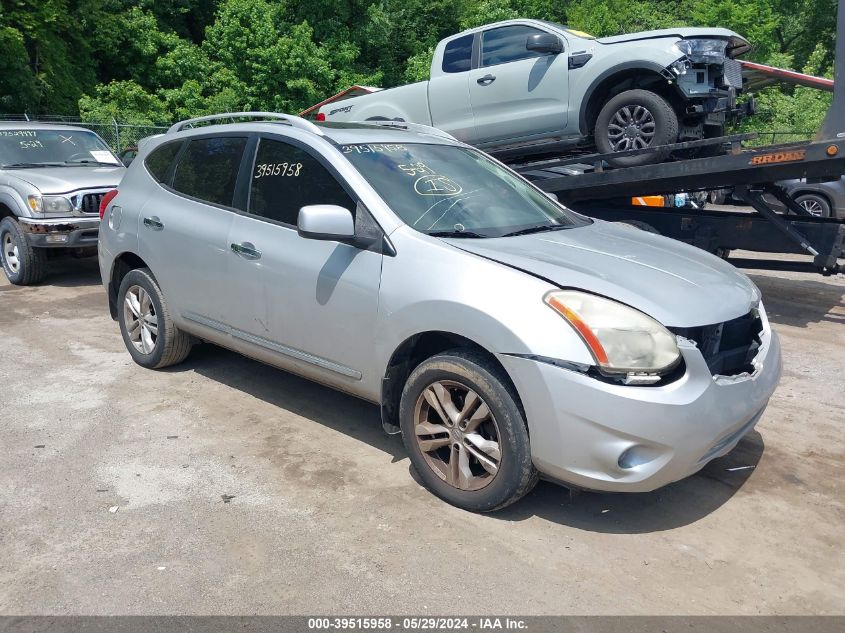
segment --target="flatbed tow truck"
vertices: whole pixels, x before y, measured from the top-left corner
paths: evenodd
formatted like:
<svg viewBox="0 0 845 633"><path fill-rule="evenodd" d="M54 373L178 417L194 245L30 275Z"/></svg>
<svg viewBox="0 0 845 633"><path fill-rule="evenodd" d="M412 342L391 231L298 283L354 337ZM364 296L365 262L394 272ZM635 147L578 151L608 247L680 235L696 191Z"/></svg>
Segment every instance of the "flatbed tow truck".
<svg viewBox="0 0 845 633"><path fill-rule="evenodd" d="M820 131L812 141L743 149L742 142L754 138L754 134L735 135L613 153L612 157L629 156L666 150L687 153L720 144L728 153L704 158L690 158L643 166L610 168L606 163L611 154L593 154L539 159L520 159L503 153L499 159L571 208L591 217L628 224L683 241L723 256L736 249L768 253L803 253L813 257L810 263L752 259L754 267L818 271L825 276L845 271L845 267L836 260L845 257L845 220L816 217L792 200L777 182L801 178L817 182L840 179L845 170L845 12L845 0L839 0L834 82L751 63L745 64L753 74L752 82L760 86L779 80L833 91L833 100ZM732 188L734 197L744 200L754 211L663 208L633 205L631 199L638 196L712 190ZM775 211L765 194L775 198L787 210L786 214ZM344 96L343 92L301 113L306 116L321 105ZM390 123L401 128L401 121Z"/></svg>
<svg viewBox="0 0 845 633"><path fill-rule="evenodd" d="M827 275L845 271L845 267L836 260L845 257L845 221L813 216L789 197L777 182L800 178L816 181L838 180L845 172L845 2L840 0L837 21L834 82L825 81L816 87L833 91L833 100L822 126L813 141L743 149L741 143L755 135L737 135L670 145L672 151L686 151L715 144L729 146L727 154L636 167L605 168L607 155L596 154L522 163L507 161L511 167L572 208L589 216L611 221L627 223L671 237L723 255L734 249L773 253L806 253L813 257L810 266L774 261L753 260L756 267L811 269ZM730 188L752 208L754 212L667 208L632 205L631 199L638 196ZM812 78L752 64L757 74L804 85L813 85ZM769 194L791 213L783 214L775 211L764 194ZM617 152L615 156L655 152L661 148Z"/></svg>

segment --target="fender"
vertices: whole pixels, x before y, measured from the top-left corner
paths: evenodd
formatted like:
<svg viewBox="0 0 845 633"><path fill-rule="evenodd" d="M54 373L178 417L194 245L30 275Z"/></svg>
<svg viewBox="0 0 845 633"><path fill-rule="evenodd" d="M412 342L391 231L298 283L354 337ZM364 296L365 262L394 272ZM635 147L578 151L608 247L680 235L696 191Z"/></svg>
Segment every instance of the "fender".
<svg viewBox="0 0 845 633"><path fill-rule="evenodd" d="M13 188L8 186L0 186L0 204L4 205L10 209L15 217L33 217L26 205L20 193Z"/></svg>
<svg viewBox="0 0 845 633"><path fill-rule="evenodd" d="M369 120L381 120L410 121L411 119L407 113L392 105L388 105L383 103L365 104L354 116L354 120L366 121Z"/></svg>
<svg viewBox="0 0 845 633"><path fill-rule="evenodd" d="M579 117L579 130L583 136L588 136L591 132L588 125L587 108L595 92L601 85L606 80L615 75L625 73L632 70L643 70L650 71L665 76L666 68L657 63L644 60L635 60L616 65L595 77L584 93L581 103Z"/></svg>

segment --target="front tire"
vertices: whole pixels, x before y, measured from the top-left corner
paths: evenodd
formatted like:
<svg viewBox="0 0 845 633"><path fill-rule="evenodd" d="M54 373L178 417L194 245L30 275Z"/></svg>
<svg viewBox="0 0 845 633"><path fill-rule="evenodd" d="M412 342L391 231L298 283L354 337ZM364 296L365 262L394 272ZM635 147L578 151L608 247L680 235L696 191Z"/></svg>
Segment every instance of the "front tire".
<svg viewBox="0 0 845 633"><path fill-rule="evenodd" d="M130 271L122 280L118 293L118 320L122 336L127 349L135 362L144 367L152 369L162 368L180 363L188 356L192 345L191 337L176 327L168 309L167 304L155 279L147 267Z"/></svg>
<svg viewBox="0 0 845 633"><path fill-rule="evenodd" d="M831 217L831 206L828 200L823 196L811 193L797 196L794 201L812 215L816 217L826 218Z"/></svg>
<svg viewBox="0 0 845 633"><path fill-rule="evenodd" d="M602 154L666 145L676 142L678 137L678 118L672 106L661 96L653 92L639 89L625 91L610 99L602 108L597 118L594 133L596 147ZM610 164L617 167L638 166L661 162L669 156L669 151L661 150L661 152L607 159Z"/></svg>
<svg viewBox="0 0 845 633"><path fill-rule="evenodd" d="M46 254L44 249L33 247L28 241L18 222L12 217L6 217L0 223L0 257L4 271L11 284L23 286L35 284L43 280L46 276Z"/></svg>
<svg viewBox="0 0 845 633"><path fill-rule="evenodd" d="M413 465L425 486L437 496L453 505L474 512L490 512L514 503L532 489L537 482L538 474L532 463L527 427L516 397L500 368L482 354L457 349L438 354L424 361L412 371L403 389L399 414L403 440Z"/></svg>

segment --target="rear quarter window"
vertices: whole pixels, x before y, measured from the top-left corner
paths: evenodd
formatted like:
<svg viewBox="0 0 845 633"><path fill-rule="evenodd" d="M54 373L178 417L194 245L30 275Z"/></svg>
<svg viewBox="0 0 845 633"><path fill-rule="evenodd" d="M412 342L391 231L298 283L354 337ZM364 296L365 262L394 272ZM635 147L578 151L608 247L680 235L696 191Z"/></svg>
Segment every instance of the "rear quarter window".
<svg viewBox="0 0 845 633"><path fill-rule="evenodd" d="M166 180L170 167L178 152L182 144L181 139L180 141L163 144L152 151L143 162L149 172L157 182L166 184Z"/></svg>

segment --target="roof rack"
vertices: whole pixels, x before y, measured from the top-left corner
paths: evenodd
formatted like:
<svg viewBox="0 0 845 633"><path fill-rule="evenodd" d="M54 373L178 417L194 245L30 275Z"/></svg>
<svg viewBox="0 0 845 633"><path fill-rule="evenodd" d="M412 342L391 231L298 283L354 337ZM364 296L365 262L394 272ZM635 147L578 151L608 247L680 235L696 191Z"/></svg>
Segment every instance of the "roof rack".
<svg viewBox="0 0 845 633"><path fill-rule="evenodd" d="M173 125L168 129L167 134L175 133L185 129L194 127L196 123L224 120L229 119L234 123L237 118L271 119L284 122L295 128L311 132L318 135L323 136L323 131L313 123L300 117L292 115L268 112L232 112L198 117L181 121Z"/></svg>
<svg viewBox="0 0 845 633"><path fill-rule="evenodd" d="M384 120L368 120L361 123L370 124L401 129L422 134L426 134L454 141L459 142L455 137L437 128L430 126L402 121Z"/></svg>

